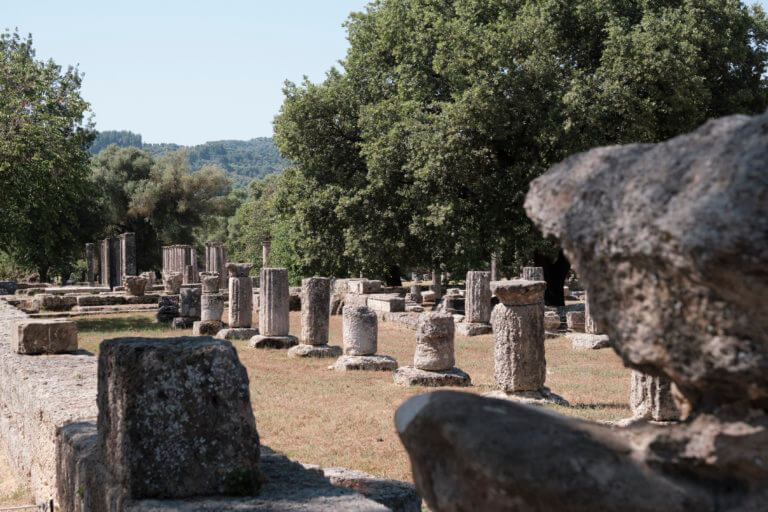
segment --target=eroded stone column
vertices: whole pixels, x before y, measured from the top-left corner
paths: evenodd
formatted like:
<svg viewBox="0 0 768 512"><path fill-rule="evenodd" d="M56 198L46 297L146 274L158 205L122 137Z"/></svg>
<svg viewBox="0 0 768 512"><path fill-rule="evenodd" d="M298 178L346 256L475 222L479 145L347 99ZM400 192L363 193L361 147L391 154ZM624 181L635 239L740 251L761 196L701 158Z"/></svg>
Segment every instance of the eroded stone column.
<svg viewBox="0 0 768 512"><path fill-rule="evenodd" d="M262 267L260 272L259 313L259 327L260 333L251 339L249 346L256 348L290 348L298 343L297 337L289 335L289 289L287 268L270 268Z"/></svg>
<svg viewBox="0 0 768 512"><path fill-rule="evenodd" d="M124 233L120 235L121 272L121 276L133 276L137 274L136 251L136 240L135 233Z"/></svg>
<svg viewBox="0 0 768 512"><path fill-rule="evenodd" d="M430 286L430 291L434 292L435 296L433 301L437 304L440 300L442 296L442 288L440 280L440 273L436 270L432 270L432 283Z"/></svg>
<svg viewBox="0 0 768 512"><path fill-rule="evenodd" d="M673 397L671 381L665 377L653 376L634 370L631 375L630 406L634 417L658 421L675 421L680 419L681 413Z"/></svg>
<svg viewBox="0 0 768 512"><path fill-rule="evenodd" d="M95 282L94 265L94 243L86 243L85 246L86 275L86 280L90 283Z"/></svg>
<svg viewBox="0 0 768 512"><path fill-rule="evenodd" d="M490 272L484 271L469 271L466 277L465 306L465 318L457 327L458 333L465 336L472 336L490 333L491 331L490 321L491 305Z"/></svg>
<svg viewBox="0 0 768 512"><path fill-rule="evenodd" d="M442 386L468 386L472 383L470 377L460 369L455 367L454 348L455 327L452 315L444 313L430 312L420 314L416 337L416 347L414 355L414 365L401 367L396 370L393 377L395 383L402 385L421 385L433 387Z"/></svg>
<svg viewBox="0 0 768 512"><path fill-rule="evenodd" d="M378 320L374 311L367 307L363 306L345 306L342 313L343 321L343 340L344 354L358 356L375 354L377 350Z"/></svg>
<svg viewBox="0 0 768 512"><path fill-rule="evenodd" d="M249 274L251 264L235 264L231 263L227 265L230 274L229 283L229 328L250 328L252 324L253 304L253 282Z"/></svg>
<svg viewBox="0 0 768 512"><path fill-rule="evenodd" d="M543 295L547 284L540 281L513 280L493 282L494 293L500 301L493 310L491 317L495 346L494 351L495 369L494 376L501 393L492 393L491 396L506 398L535 403L547 402L564 403L562 399L552 394L544 386L546 375L544 315Z"/></svg>
<svg viewBox="0 0 768 512"><path fill-rule="evenodd" d="M291 348L288 352L288 357L338 357L342 352L341 347L328 345L329 337L330 305L330 279L322 277L311 277L303 280L301 290L301 329L300 344Z"/></svg>

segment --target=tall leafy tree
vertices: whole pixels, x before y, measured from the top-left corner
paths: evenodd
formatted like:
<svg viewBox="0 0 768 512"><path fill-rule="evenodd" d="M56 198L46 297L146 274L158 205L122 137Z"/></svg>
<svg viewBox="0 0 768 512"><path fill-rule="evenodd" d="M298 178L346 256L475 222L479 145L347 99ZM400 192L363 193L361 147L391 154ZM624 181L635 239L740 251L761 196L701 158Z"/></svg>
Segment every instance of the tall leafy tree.
<svg viewBox="0 0 768 512"><path fill-rule="evenodd" d="M68 267L82 249L82 243L88 238L92 220L87 203L91 194L88 178L88 147L93 139L92 125L86 117L89 105L80 95L82 75L73 66L65 69L53 62L36 59L31 36L23 38L16 32L0 33L0 249L21 265L36 269L43 280L47 280L53 271L68 275Z"/></svg>
<svg viewBox="0 0 768 512"><path fill-rule="evenodd" d="M658 141L693 129L708 118L734 113L758 113L768 106L767 56L768 26L764 12L733 0L544 0L511 2L504 0L379 0L350 18L348 26L350 46L341 72L331 72L323 84L290 85L275 127L277 146L291 162L290 180L305 186L284 191L290 214L300 218L307 212L333 211L318 230L312 223L298 223L297 245L331 243L351 261L350 268L365 265L382 272L388 264L443 266L453 270L486 266L493 251L515 267L535 261L543 265L552 290L559 290L569 265L554 246L542 240L524 214L522 203L530 181L569 154L603 144ZM549 296L550 303L563 298Z"/></svg>

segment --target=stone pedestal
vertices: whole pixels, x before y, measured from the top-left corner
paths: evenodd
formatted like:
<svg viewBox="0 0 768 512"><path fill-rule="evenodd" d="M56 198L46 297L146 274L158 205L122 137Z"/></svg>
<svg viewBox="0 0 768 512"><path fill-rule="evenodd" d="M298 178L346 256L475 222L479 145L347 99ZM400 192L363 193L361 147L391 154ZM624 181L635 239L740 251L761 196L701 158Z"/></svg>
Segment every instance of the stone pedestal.
<svg viewBox="0 0 768 512"><path fill-rule="evenodd" d="M342 352L341 346L328 346L329 332L330 302L330 279L321 277L311 277L303 280L301 290L301 323L302 327L299 345L292 347L288 352L288 357L339 357Z"/></svg>
<svg viewBox="0 0 768 512"><path fill-rule="evenodd" d="M501 302L494 307L491 318L494 336L495 380L502 393L496 393L492 395L529 402L546 402L565 403L562 399L551 394L544 386L546 376L544 315L543 295L547 284L541 281L513 280L493 282L494 292Z"/></svg>
<svg viewBox="0 0 768 512"><path fill-rule="evenodd" d="M259 323L260 334L253 337L249 343L249 347L256 348L289 348L299 343L297 337L289 335L289 290L287 268L262 268L260 272Z"/></svg>
<svg viewBox="0 0 768 512"><path fill-rule="evenodd" d="M413 366L407 366L397 369L393 377L395 383L402 385L417 385L434 387L441 386L468 386L472 384L469 376L459 369L454 367L454 334L455 330L453 318L450 314L431 312L421 314L418 323Z"/></svg>
<svg viewBox="0 0 768 512"><path fill-rule="evenodd" d="M164 293L172 295L178 295L182 284L183 278L182 274L177 272L163 273L163 279Z"/></svg>
<svg viewBox="0 0 768 512"><path fill-rule="evenodd" d="M466 281L465 302L465 318L457 327L459 334L466 336L472 336L491 333L491 326L489 325L491 306L490 273L485 271L471 271L467 273Z"/></svg>
<svg viewBox="0 0 768 512"><path fill-rule="evenodd" d="M107 478L119 484L126 500L157 498L167 499L222 495L238 496L258 494L261 483L259 464L259 439L250 402L248 376L231 343L208 338L187 338L162 339L142 338L121 338L103 341L100 348L98 368L98 440Z"/></svg>
<svg viewBox="0 0 768 512"><path fill-rule="evenodd" d="M398 363L394 358L384 355L367 355L363 356L347 355L343 355L338 358L334 364L327 368L338 371L392 371L398 369Z"/></svg>
<svg viewBox="0 0 768 512"><path fill-rule="evenodd" d="M634 417L657 421L676 421L680 419L681 413L673 397L671 381L667 378L647 375L637 371L633 370L631 375L630 406Z"/></svg>
<svg viewBox="0 0 768 512"><path fill-rule="evenodd" d="M123 280L125 289L126 296L132 296L136 297L143 296L145 292L146 287L148 283L144 277L134 276L124 276Z"/></svg>
<svg viewBox="0 0 768 512"><path fill-rule="evenodd" d="M200 316L202 321L213 321L220 322L222 318L224 307L224 300L222 296L217 293L213 294L203 293L200 298Z"/></svg>

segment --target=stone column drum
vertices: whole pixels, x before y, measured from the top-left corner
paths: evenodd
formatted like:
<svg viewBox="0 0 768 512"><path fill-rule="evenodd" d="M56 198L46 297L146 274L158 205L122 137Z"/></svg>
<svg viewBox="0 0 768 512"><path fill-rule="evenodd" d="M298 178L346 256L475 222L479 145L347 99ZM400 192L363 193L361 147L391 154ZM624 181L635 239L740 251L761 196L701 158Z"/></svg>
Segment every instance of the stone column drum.
<svg viewBox="0 0 768 512"><path fill-rule="evenodd" d="M343 321L343 332L342 334L344 354L357 356L370 355L375 354L377 350L378 319L374 311L367 307L363 306L345 306L342 313Z"/></svg>
<svg viewBox="0 0 768 512"><path fill-rule="evenodd" d="M680 419L681 413L673 397L672 388L672 383L668 378L648 375L633 369L631 376L630 405L634 417L647 419L655 421L675 421Z"/></svg>
<svg viewBox="0 0 768 512"><path fill-rule="evenodd" d="M86 280L90 283L95 281L94 264L94 243L86 243L85 246L86 275Z"/></svg>
<svg viewBox="0 0 768 512"><path fill-rule="evenodd" d="M455 367L454 346L455 327L452 315L444 313L428 312L420 315L417 328L415 353L413 366L405 366L397 369L393 377L395 383L402 385L420 385L433 387L444 386L468 386L472 383L470 377L463 371Z"/></svg>
<svg viewBox="0 0 768 512"><path fill-rule="evenodd" d="M465 306L465 318L457 327L459 334L466 336L472 336L490 333L492 328L489 323L491 310L490 272L486 271L469 271L466 277Z"/></svg>
<svg viewBox="0 0 768 512"><path fill-rule="evenodd" d="M324 345L328 343L329 337L330 295L330 279L321 277L313 277L302 280L301 303L301 333L300 340L302 344L313 345Z"/></svg>
<svg viewBox="0 0 768 512"><path fill-rule="evenodd" d="M523 267L522 272L522 279L530 281L545 281L543 267Z"/></svg>
<svg viewBox="0 0 768 512"><path fill-rule="evenodd" d="M231 263L226 266L230 273L229 284L229 328L250 328L252 324L253 295L253 282L251 278L248 274L250 270L250 264L239 264L248 266L247 270L243 268L233 266L236 265Z"/></svg>
<svg viewBox="0 0 768 512"><path fill-rule="evenodd" d="M289 301L290 297L287 268L267 268L263 267L260 272L259 315L259 335L252 337L249 346L256 348L289 348L299 343L297 338L289 335Z"/></svg>
<svg viewBox="0 0 768 512"><path fill-rule="evenodd" d="M493 282L494 292L501 302L494 307L491 317L495 344L494 354L495 364L495 378L501 393L491 394L496 396L530 402L555 402L560 403L562 399L551 394L544 386L546 375L544 313L543 295L547 284L541 281L512 280Z"/></svg>

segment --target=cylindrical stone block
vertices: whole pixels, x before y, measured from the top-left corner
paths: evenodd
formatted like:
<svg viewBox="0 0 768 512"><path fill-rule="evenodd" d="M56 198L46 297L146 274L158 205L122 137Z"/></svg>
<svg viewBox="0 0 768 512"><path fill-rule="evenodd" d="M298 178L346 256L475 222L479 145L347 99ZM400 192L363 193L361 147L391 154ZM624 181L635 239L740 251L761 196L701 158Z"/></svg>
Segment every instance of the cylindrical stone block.
<svg viewBox="0 0 768 512"><path fill-rule="evenodd" d="M449 370L455 365L454 352L454 342L455 328L452 315L443 313L429 312L420 315L418 323L416 339L416 347L414 355L414 366L422 370L433 371L442 371Z"/></svg>
<svg viewBox="0 0 768 512"><path fill-rule="evenodd" d="M484 271L471 271L467 273L466 282L465 322L470 323L488 323L490 319L491 307L490 272Z"/></svg>
<svg viewBox="0 0 768 512"><path fill-rule="evenodd" d="M180 291L180 313L182 317L196 318L200 318L201 312L201 290L198 288L192 288L182 287Z"/></svg>
<svg viewBox="0 0 768 512"><path fill-rule="evenodd" d="M544 281L544 274L543 267L523 267L522 272L522 279L532 281Z"/></svg>
<svg viewBox="0 0 768 512"><path fill-rule="evenodd" d="M301 332L300 343L311 345L323 345L328 343L329 337L330 295L330 279L321 277L313 277L302 280L301 297Z"/></svg>
<svg viewBox="0 0 768 512"><path fill-rule="evenodd" d="M595 321L591 314L590 307L590 303L589 299L588 294L585 293L585 300L584 323L584 329L585 333L595 335L602 334Z"/></svg>
<svg viewBox="0 0 768 512"><path fill-rule="evenodd" d="M377 350L378 320L374 311L367 307L363 306L344 306L342 314L343 320L343 331L342 335L344 354L358 356L375 354Z"/></svg>
<svg viewBox="0 0 768 512"><path fill-rule="evenodd" d="M263 268L260 272L259 329L261 336L284 336L289 334L289 289L287 268Z"/></svg>
<svg viewBox="0 0 768 512"><path fill-rule="evenodd" d="M202 295L200 299L201 309L201 321L221 321L224 307L224 301L222 296L218 294L206 294L208 293ZM215 276L216 280L218 284L218 276Z"/></svg>
<svg viewBox="0 0 768 512"><path fill-rule="evenodd" d="M434 298L435 303L439 302L442 296L442 288L439 274L436 270L432 270L432 283L430 286L430 291L433 291L435 294L435 300Z"/></svg>
<svg viewBox="0 0 768 512"><path fill-rule="evenodd" d="M502 302L494 308L491 316L495 345L494 353L495 363L495 377L498 387L505 392L538 391L543 387L546 376L544 314L544 306L542 300L544 288L541 282L517 281L502 281L494 283L495 292Z"/></svg>
<svg viewBox="0 0 768 512"><path fill-rule="evenodd" d="M249 277L230 277L229 282L229 328L247 328L252 326L252 318L253 300L252 296L253 290L253 280Z"/></svg>
<svg viewBox="0 0 768 512"><path fill-rule="evenodd" d="M218 272L200 272L200 280L202 287L202 294L214 294L219 292L219 286L220 280Z"/></svg>

